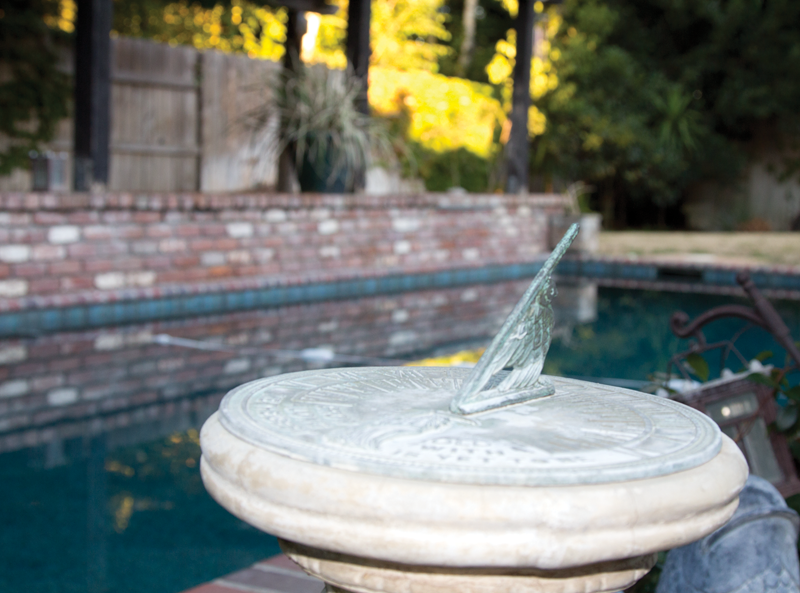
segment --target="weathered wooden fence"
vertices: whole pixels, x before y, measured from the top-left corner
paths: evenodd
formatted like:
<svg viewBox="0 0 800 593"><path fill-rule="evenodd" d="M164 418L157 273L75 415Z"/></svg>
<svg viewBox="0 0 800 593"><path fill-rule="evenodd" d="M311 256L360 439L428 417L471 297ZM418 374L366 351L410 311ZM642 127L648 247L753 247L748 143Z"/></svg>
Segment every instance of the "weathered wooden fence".
<svg viewBox="0 0 800 593"><path fill-rule="evenodd" d="M171 46L138 39L117 38L112 40L111 132L109 189L117 191L234 191L269 188L275 184L277 169L274 128L258 131L248 128L244 115L269 100L271 84L279 66L275 63L211 51L200 52L192 48ZM59 127L56 137L47 148L55 152L66 153L68 177L72 175L72 120L65 120ZM33 186L29 171L15 171L12 175L0 178L0 191L28 191ZM64 64L72 64L72 59L65 55Z"/></svg>

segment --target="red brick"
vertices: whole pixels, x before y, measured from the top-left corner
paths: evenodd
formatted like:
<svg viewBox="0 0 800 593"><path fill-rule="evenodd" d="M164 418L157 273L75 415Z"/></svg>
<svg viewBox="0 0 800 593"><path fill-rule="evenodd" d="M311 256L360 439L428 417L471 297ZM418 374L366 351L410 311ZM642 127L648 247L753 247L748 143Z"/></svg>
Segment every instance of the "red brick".
<svg viewBox="0 0 800 593"><path fill-rule="evenodd" d="M130 222L132 219L132 212L125 210L118 210L116 211L109 211L103 212L102 216L102 220L107 223L119 223Z"/></svg>
<svg viewBox="0 0 800 593"><path fill-rule="evenodd" d="M29 213L8 212L4 214L4 219L1 224L16 225L28 225L31 223L32 217ZM0 196L1 200L3 196Z"/></svg>
<svg viewBox="0 0 800 593"><path fill-rule="evenodd" d="M168 237L172 236L172 226L165 224L154 224L146 227L145 231L145 235L149 237Z"/></svg>
<svg viewBox="0 0 800 593"><path fill-rule="evenodd" d="M35 260L63 260L66 255L66 250L63 246L59 245L40 244L34 246L32 250L32 258Z"/></svg>
<svg viewBox="0 0 800 593"><path fill-rule="evenodd" d="M175 229L175 234L180 237L191 237L200 235L200 228L195 224L179 224Z"/></svg>
<svg viewBox="0 0 800 593"><path fill-rule="evenodd" d="M181 239L165 239L159 242L159 251L163 253L170 253L184 251L187 249L187 244L185 240Z"/></svg>
<svg viewBox="0 0 800 593"><path fill-rule="evenodd" d="M100 219L99 213L95 211L86 211L82 212L69 213L67 220L70 224L86 225L98 222Z"/></svg>
<svg viewBox="0 0 800 593"><path fill-rule="evenodd" d="M217 278L222 277L226 277L234 275L234 271L232 267L227 265L225 266L218 266L207 268L208 274L211 277Z"/></svg>
<svg viewBox="0 0 800 593"><path fill-rule="evenodd" d="M132 218L133 221L137 223L159 223L162 219L162 214L159 212L143 212L134 212Z"/></svg>
<svg viewBox="0 0 800 593"><path fill-rule="evenodd" d="M47 271L47 265L43 263L24 263L12 265L12 276L25 277L25 278L45 275Z"/></svg>
<svg viewBox="0 0 800 593"><path fill-rule="evenodd" d="M66 224L68 221L67 216L62 214L44 211L34 213L34 223L42 225L55 225Z"/></svg>
<svg viewBox="0 0 800 593"><path fill-rule="evenodd" d="M58 374L44 375L42 376L34 377L31 382L31 386L34 391L47 391L56 387L58 387L64 384L64 376L62 372Z"/></svg>
<svg viewBox="0 0 800 593"><path fill-rule="evenodd" d="M94 283L94 276L73 276L61 278L61 289L66 292L81 290L91 289L95 288Z"/></svg>
<svg viewBox="0 0 800 593"><path fill-rule="evenodd" d="M98 254L98 247L96 243L79 242L67 246L67 253L70 258L87 258Z"/></svg>
<svg viewBox="0 0 800 593"><path fill-rule="evenodd" d="M91 225L93 226L88 226L83 229L83 237L88 240L107 240L114 237L115 230L113 227L106 225Z"/></svg>
<svg viewBox="0 0 800 593"><path fill-rule="evenodd" d="M199 257L195 255L189 256L177 256L172 258L172 264L177 267L193 267L198 266L200 261Z"/></svg>
<svg viewBox="0 0 800 593"><path fill-rule="evenodd" d="M195 239L189 241L189 249L195 251L204 251L213 250L215 247L215 241L210 239Z"/></svg>
<svg viewBox="0 0 800 593"><path fill-rule="evenodd" d="M47 233L44 229L28 228L13 228L9 230L9 242L14 243L42 243L47 241Z"/></svg>
<svg viewBox="0 0 800 593"><path fill-rule="evenodd" d="M227 231L225 224L205 224L200 227L201 231L204 236L227 236Z"/></svg>
<svg viewBox="0 0 800 593"><path fill-rule="evenodd" d="M45 373L47 367L45 363L41 361L32 361L24 363L17 364L11 368L12 377L16 378L33 376Z"/></svg>
<svg viewBox="0 0 800 593"><path fill-rule="evenodd" d="M63 275L74 274L81 271L82 262L73 260L68 260L64 261L59 261L48 264L48 272L53 275Z"/></svg>
<svg viewBox="0 0 800 593"><path fill-rule="evenodd" d="M116 227L114 230L115 235L119 238L126 239L136 239L140 238L144 236L144 229L142 226L132 225L123 225L125 226Z"/></svg>
<svg viewBox="0 0 800 593"><path fill-rule="evenodd" d="M239 247L239 243L237 239L227 238L225 239L218 239L214 241L214 250L225 251L233 250Z"/></svg>
<svg viewBox="0 0 800 593"><path fill-rule="evenodd" d="M188 276L186 272L182 270L169 270L171 271L160 272L158 275L158 283L180 283L188 281Z"/></svg>
<svg viewBox="0 0 800 593"><path fill-rule="evenodd" d="M112 271L118 269L115 260L95 259L85 261L84 265L85 271L93 273Z"/></svg>
<svg viewBox="0 0 800 593"><path fill-rule="evenodd" d="M154 241L135 241L130 244L132 254L133 253L143 255L150 255L158 253L158 242Z"/></svg>
<svg viewBox="0 0 800 593"><path fill-rule="evenodd" d="M85 270L88 272L98 272L116 270L123 271L138 270L142 269L142 261L137 258L116 258L112 260L88 260L85 264Z"/></svg>
<svg viewBox="0 0 800 593"><path fill-rule="evenodd" d="M157 256L149 257L145 258L144 263L145 268L154 270L167 269L171 268L171 258L168 256L162 255L164 256Z"/></svg>

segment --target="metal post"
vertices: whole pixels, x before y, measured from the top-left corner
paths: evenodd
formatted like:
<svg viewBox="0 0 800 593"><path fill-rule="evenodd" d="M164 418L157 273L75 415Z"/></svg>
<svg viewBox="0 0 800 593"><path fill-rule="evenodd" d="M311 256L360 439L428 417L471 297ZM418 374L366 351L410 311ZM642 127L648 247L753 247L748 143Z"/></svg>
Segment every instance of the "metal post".
<svg viewBox="0 0 800 593"><path fill-rule="evenodd" d="M530 76L535 18L534 0L520 0L516 24L516 61L513 76L513 87L511 121L511 129L506 149L508 167L506 187L506 193L515 193L528 191L528 155L529 149L528 126L528 112L530 105Z"/></svg>
<svg viewBox="0 0 800 593"><path fill-rule="evenodd" d="M94 183L107 184L109 175L110 98L111 45L110 39L113 5L112 0L77 0L78 11L75 46L74 135L74 187L76 191L89 191Z"/></svg>
<svg viewBox="0 0 800 593"><path fill-rule="evenodd" d="M286 42L282 68L284 73L284 78L292 73L303 67L300 60L301 42L307 26L304 14L297 10L289 8L288 13ZM295 160L295 148L293 144L285 147L279 156L278 163L278 170L277 191L284 193L294 193L297 182L297 164Z"/></svg>
<svg viewBox="0 0 800 593"><path fill-rule="evenodd" d="M359 110L368 115L369 109L367 93L368 87L368 75L370 55L370 0L350 0L348 8L348 23L346 49L346 53L348 65L352 70L356 77L362 81L362 92L358 102Z"/></svg>
<svg viewBox="0 0 800 593"><path fill-rule="evenodd" d="M370 55L370 31L371 9L370 0L350 0L348 7L348 22L346 46L346 55L349 69L361 82L361 91L356 101L356 106L361 113L369 115L368 88L368 78ZM354 171L353 187L347 190L358 192L363 191L366 185L366 170Z"/></svg>

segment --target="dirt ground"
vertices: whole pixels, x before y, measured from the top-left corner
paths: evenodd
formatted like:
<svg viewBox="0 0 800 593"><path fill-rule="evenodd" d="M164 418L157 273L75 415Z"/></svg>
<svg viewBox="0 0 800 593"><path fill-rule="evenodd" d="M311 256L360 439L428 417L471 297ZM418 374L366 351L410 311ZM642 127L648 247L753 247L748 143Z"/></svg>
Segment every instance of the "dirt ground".
<svg viewBox="0 0 800 593"><path fill-rule="evenodd" d="M600 234L599 253L603 255L623 256L703 263L720 263L762 265L793 265L800 266L800 232L722 232L718 233L700 232L648 232L630 231L618 232L604 231Z"/></svg>

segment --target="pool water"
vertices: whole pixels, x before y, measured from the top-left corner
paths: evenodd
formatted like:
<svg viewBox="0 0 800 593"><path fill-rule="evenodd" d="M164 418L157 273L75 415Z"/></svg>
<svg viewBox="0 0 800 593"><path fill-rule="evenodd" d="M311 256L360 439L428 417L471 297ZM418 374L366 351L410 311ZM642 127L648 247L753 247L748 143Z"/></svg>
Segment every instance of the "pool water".
<svg viewBox="0 0 800 593"><path fill-rule="evenodd" d="M258 531L230 515L209 497L202 485L197 466L200 454L196 429L148 443L107 451L102 437L86 441L79 439L67 444L68 457L58 467L47 467L45 450L15 452L0 457L0 500L0 592L65 592L174 593L241 568L279 552L276 539Z"/></svg>
<svg viewBox="0 0 800 593"><path fill-rule="evenodd" d="M635 380L649 380L655 372L665 372L671 356L687 349L688 341L677 338L669 328L669 319L675 311L685 311L691 320L712 307L730 304L749 305L749 301L726 296L698 294L666 293L601 288L598 292L596 320L590 323L576 324L564 338L554 340L545 363L544 373L555 375L616 378ZM765 362L783 366L785 352L765 330L754 328L747 331L735 344L748 361L763 352L772 351L774 356ZM712 322L703 330L709 343L729 338L746 324L733 318ZM773 304L796 339L800 340L800 303L793 301L778 301ZM719 355L711 353L707 356L713 378L719 375ZM731 370L739 370L735 360L730 361Z"/></svg>
<svg viewBox="0 0 800 593"><path fill-rule="evenodd" d="M0 454L0 591L35 593L86 592L175 593L252 564L279 551L276 539L252 528L223 510L204 490L198 471L199 454L198 429L207 414L195 411L181 415L179 422L160 425L151 431L103 432L89 436L80 434L57 442ZM710 307L733 302L730 297L653 293L601 288L597 293L595 320L563 317L544 370L549 374L645 380L655 371L664 370L671 354L685 347L685 342L674 337L668 329L669 316L679 308L693 317ZM764 332L751 332L739 343L747 357L777 347ZM794 335L800 337L800 303L784 302L776 305ZM452 341L443 333L438 340L447 346L425 350L455 350L465 343L463 331L454 331ZM722 322L712 326L708 337L725 337L742 324ZM339 331L362 335L364 327L340 324ZM508 293L504 307L511 307L523 285ZM502 319L496 316L487 326L476 321L473 328L498 327ZM489 333L470 338L470 345L488 342ZM308 336L304 347L322 343L320 336ZM364 315L364 324L376 324L375 316ZM403 356L413 359L414 351L407 350Z"/></svg>

